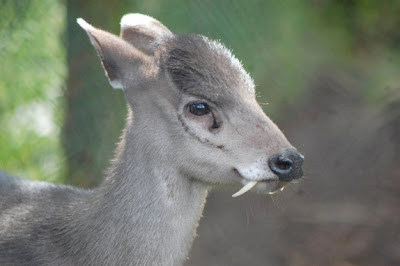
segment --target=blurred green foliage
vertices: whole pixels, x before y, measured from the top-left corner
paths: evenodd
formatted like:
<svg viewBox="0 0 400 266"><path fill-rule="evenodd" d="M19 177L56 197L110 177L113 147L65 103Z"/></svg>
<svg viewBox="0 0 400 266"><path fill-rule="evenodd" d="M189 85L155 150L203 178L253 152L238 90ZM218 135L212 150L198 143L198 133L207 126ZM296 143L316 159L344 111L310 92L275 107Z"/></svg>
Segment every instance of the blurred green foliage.
<svg viewBox="0 0 400 266"><path fill-rule="evenodd" d="M0 168L16 175L34 179L49 180L56 180L60 175L63 167L62 156L58 136L59 128L62 124L62 89L66 73L65 58L65 48L61 38L65 23L65 10L60 1L45 0L43 1L0 1L0 8L0 139Z"/></svg>
<svg viewBox="0 0 400 266"><path fill-rule="evenodd" d="M246 1L176 0L166 1L156 0L115 2L106 0L102 5L95 1L67 1L65 7L63 1L2 1L0 11L0 56L2 60L0 84L0 167L13 173L34 178L60 177L83 161L96 162L81 170L78 175L99 178L112 154L110 150L114 146L123 123L123 98L110 88L85 34L76 27L75 18L82 17L94 25L118 33L119 19L124 13L138 12L150 15L160 20L174 32L183 33L199 33L224 42L243 63L254 79L259 93L259 101L265 103L265 111L274 119L285 119L279 116L280 110L301 100L318 72L331 70L344 72L361 84L361 95L371 104L377 104L388 87L398 87L400 80L399 70L400 60L400 17L400 1L320 0L263 1L259 0ZM63 151L60 150L59 129L63 127L62 86L66 71L66 51L68 51L69 77L68 93L85 93L75 101L68 97L67 117L74 117L64 129L76 131L73 135L63 134ZM37 132L35 124L49 113L53 127L47 135ZM72 55L80 60L95 60L81 69L76 69ZM74 40L62 41L66 25L69 32L72 28ZM80 131L84 120L97 122L87 124L87 130ZM87 150L83 159L81 150ZM62 171L67 160L66 172ZM77 157L73 162L68 159Z"/></svg>
<svg viewBox="0 0 400 266"><path fill-rule="evenodd" d="M353 76L357 81L362 83L362 95L374 105L381 97L387 87L397 87L400 81L398 67L400 61L399 44L400 36L397 29L400 23L398 15L400 11L400 2L395 0L383 1L365 1L317 0L263 1L259 0L245 1L202 1L198 0L186 1L181 0L163 1L136 1L134 11L141 12L154 16L174 31L180 33L199 33L223 41L243 63L256 82L260 102L269 103L265 107L266 112L275 119L279 119L279 110L282 106L296 103L302 96L317 72L326 68L336 68Z"/></svg>

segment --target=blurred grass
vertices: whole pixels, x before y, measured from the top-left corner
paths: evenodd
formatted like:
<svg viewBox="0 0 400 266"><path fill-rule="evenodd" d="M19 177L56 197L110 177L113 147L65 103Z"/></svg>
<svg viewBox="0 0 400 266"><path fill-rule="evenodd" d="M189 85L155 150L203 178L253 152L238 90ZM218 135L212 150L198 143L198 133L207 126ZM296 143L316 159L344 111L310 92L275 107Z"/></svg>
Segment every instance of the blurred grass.
<svg viewBox="0 0 400 266"><path fill-rule="evenodd" d="M256 82L260 102L270 104L264 106L266 112L275 120L284 120L279 111L300 101L318 72L333 69L341 71L362 84L359 92L370 105L378 104L387 88L397 88L400 82L400 36L399 25L400 2L395 0L381 1L364 1L360 0L346 1L333 0L291 1L225 1L198 0L188 1L180 0L162 1L156 0L132 1L117 5L126 5L125 12L138 12L150 15L160 20L173 31L179 33L199 33L224 42L243 63ZM66 53L68 41L63 38L67 22L65 2L60 0L12 1L0 1L0 76L0 168L17 175L37 179L57 181L63 180L66 158L76 153L65 154L65 150L60 148L60 129L64 125L63 92L67 69ZM74 16L89 17L88 22L118 34L119 21L105 8L113 5L112 1L102 6L94 3L96 14L86 13L80 1L68 1L68 6L75 7ZM97 61L97 75L75 76L76 84L82 84L79 79L88 79L83 83L106 86L105 78ZM96 152L87 153L101 158L89 158L102 164L97 172L102 172L112 152ZM95 138L85 135L83 139L102 139L101 147L112 147L118 139L105 139L109 134L100 132ZM116 124L99 125L106 131L113 127L119 127L124 118L111 116L105 122ZM85 101L80 101L74 108L95 118L99 111L85 111ZM90 108L105 108L103 103L110 101L108 95L103 95ZM86 36L81 32L79 43L91 49ZM90 95L95 88L86 85L79 89ZM71 27L76 27L75 18L68 18ZM92 175L85 170L81 175ZM63 140L68 146L74 143ZM112 89L107 87L111 96Z"/></svg>

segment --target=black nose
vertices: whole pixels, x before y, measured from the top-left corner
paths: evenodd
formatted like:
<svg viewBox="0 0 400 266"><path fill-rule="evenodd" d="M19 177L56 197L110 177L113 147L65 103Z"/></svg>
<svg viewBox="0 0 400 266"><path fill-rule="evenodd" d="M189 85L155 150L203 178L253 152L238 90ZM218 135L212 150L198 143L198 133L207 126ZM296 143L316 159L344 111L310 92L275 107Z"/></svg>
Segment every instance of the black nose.
<svg viewBox="0 0 400 266"><path fill-rule="evenodd" d="M277 154L271 157L268 162L270 168L279 178L279 180L288 182L289 181L302 177L303 174L302 169L302 165L304 160L304 156L294 149L286 149L283 153Z"/></svg>

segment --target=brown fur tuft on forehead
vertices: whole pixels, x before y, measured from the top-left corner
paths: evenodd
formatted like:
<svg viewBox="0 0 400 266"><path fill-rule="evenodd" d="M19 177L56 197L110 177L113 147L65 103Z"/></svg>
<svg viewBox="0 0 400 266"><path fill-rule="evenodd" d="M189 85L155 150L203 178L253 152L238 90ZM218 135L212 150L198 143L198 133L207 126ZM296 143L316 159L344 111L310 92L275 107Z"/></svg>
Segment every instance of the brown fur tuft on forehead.
<svg viewBox="0 0 400 266"><path fill-rule="evenodd" d="M196 96L205 97L216 102L223 102L244 93L249 93L254 95L254 85L253 81L249 75L243 68L239 60L235 58L229 50L219 42L211 40L201 35L176 35L166 43L166 55L165 64L173 80L180 90Z"/></svg>

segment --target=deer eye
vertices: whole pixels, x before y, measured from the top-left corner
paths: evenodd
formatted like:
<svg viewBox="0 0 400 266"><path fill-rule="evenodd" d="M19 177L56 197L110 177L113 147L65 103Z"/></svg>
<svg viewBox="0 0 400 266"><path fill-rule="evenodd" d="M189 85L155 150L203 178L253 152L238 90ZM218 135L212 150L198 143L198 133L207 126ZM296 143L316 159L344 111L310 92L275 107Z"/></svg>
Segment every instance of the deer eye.
<svg viewBox="0 0 400 266"><path fill-rule="evenodd" d="M207 103L202 102L200 103L195 103L189 104L189 111L193 114L197 116L202 116L207 114L210 113L210 109L207 104Z"/></svg>

